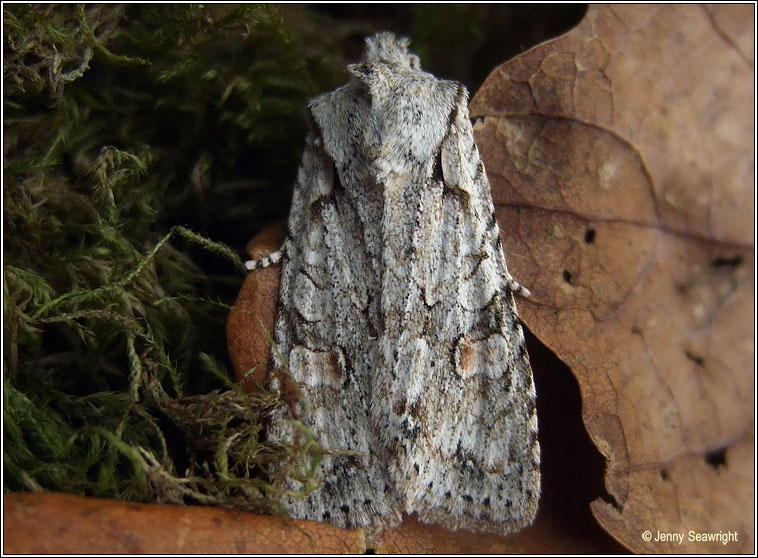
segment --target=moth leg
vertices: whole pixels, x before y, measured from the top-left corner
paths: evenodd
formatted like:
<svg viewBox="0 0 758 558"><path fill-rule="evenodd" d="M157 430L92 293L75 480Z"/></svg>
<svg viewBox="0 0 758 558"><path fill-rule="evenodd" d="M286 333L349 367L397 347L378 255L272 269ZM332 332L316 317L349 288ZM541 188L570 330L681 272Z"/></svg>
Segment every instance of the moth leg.
<svg viewBox="0 0 758 558"><path fill-rule="evenodd" d="M282 259L284 252L284 246L278 250L264 257L254 260L245 261L245 266L250 272L258 268L266 268L273 264L278 264Z"/></svg>

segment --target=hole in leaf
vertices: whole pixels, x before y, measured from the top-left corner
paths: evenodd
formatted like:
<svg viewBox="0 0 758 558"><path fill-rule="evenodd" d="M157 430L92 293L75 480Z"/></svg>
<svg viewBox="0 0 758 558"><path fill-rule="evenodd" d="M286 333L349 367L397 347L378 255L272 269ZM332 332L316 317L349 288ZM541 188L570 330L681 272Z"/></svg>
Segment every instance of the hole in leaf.
<svg viewBox="0 0 758 558"><path fill-rule="evenodd" d="M695 354L687 350L684 351L685 356L699 366L703 366L704 364L704 358L701 356Z"/></svg>
<svg viewBox="0 0 758 558"><path fill-rule="evenodd" d="M566 283L571 284L572 274L567 270L563 270L562 274L563 278Z"/></svg>
<svg viewBox="0 0 758 558"><path fill-rule="evenodd" d="M735 256L730 258L722 257L718 257L713 259L711 263L712 267L716 268L721 267L730 267L735 268L741 264L743 260L743 256Z"/></svg>
<svg viewBox="0 0 758 558"><path fill-rule="evenodd" d="M660 472L661 479L664 481L668 481L669 477L668 473L665 469L661 469Z"/></svg>
<svg viewBox="0 0 758 558"><path fill-rule="evenodd" d="M707 464L711 466L715 469L721 466L726 466L726 448L721 449L712 451L705 454L704 458Z"/></svg>
<svg viewBox="0 0 758 558"><path fill-rule="evenodd" d="M590 244L594 242L596 237L596 230L591 228L585 232L585 234L584 239L585 243Z"/></svg>

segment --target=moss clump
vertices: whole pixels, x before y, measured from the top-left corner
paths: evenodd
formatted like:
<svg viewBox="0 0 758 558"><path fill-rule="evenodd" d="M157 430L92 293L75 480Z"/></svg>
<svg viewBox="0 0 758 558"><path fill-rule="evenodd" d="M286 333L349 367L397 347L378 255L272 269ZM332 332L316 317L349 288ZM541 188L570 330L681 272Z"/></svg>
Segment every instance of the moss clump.
<svg viewBox="0 0 758 558"><path fill-rule="evenodd" d="M281 403L275 393L244 394L227 379L223 323L244 272L237 252L192 230L223 231L227 222L247 237L255 229L239 225L268 210L260 201L262 190L284 199L290 195L280 176L295 166L302 134L302 107L315 88L299 50L275 8L258 6L8 5L4 7L5 34L4 305L4 465L6 490L55 490L138 501L205 503L262 510L274 507L280 490L262 473L272 460L285 461L293 471L319 457L316 445L304 443L294 448L268 445L259 437L266 414Z"/></svg>

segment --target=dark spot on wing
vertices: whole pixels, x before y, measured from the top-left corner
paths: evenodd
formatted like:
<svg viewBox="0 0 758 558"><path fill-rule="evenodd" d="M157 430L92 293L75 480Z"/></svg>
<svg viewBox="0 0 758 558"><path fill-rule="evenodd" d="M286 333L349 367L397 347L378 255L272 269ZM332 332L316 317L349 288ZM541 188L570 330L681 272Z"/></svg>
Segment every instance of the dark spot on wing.
<svg viewBox="0 0 758 558"><path fill-rule="evenodd" d="M432 176L432 180L435 182L444 182L444 178L442 166L441 154L441 150L438 150L435 160Z"/></svg>

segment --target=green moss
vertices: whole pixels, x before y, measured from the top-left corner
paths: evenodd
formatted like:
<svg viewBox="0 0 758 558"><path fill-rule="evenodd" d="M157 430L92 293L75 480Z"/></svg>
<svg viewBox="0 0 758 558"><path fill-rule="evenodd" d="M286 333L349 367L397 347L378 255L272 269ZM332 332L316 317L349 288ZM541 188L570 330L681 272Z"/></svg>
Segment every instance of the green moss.
<svg viewBox="0 0 758 558"><path fill-rule="evenodd" d="M238 252L176 222L197 226L220 218L217 196L229 207L244 207L248 219L261 212L259 189L270 188L288 197L288 188L270 184L277 173L248 173L255 178L228 191L247 200L238 204L212 186L246 173L248 154L289 153L288 165L296 159L302 132L302 109L313 87L297 45L291 41L278 11L271 7L67 5L57 6L5 5L5 96L4 381L5 488L12 490L56 490L128 500L212 504L262 510L273 509L280 489L264 474L272 461L294 462L315 453L311 444L272 448L259 437L267 413L282 403L274 393L244 394L226 378L224 324L231 298L245 276Z"/></svg>

